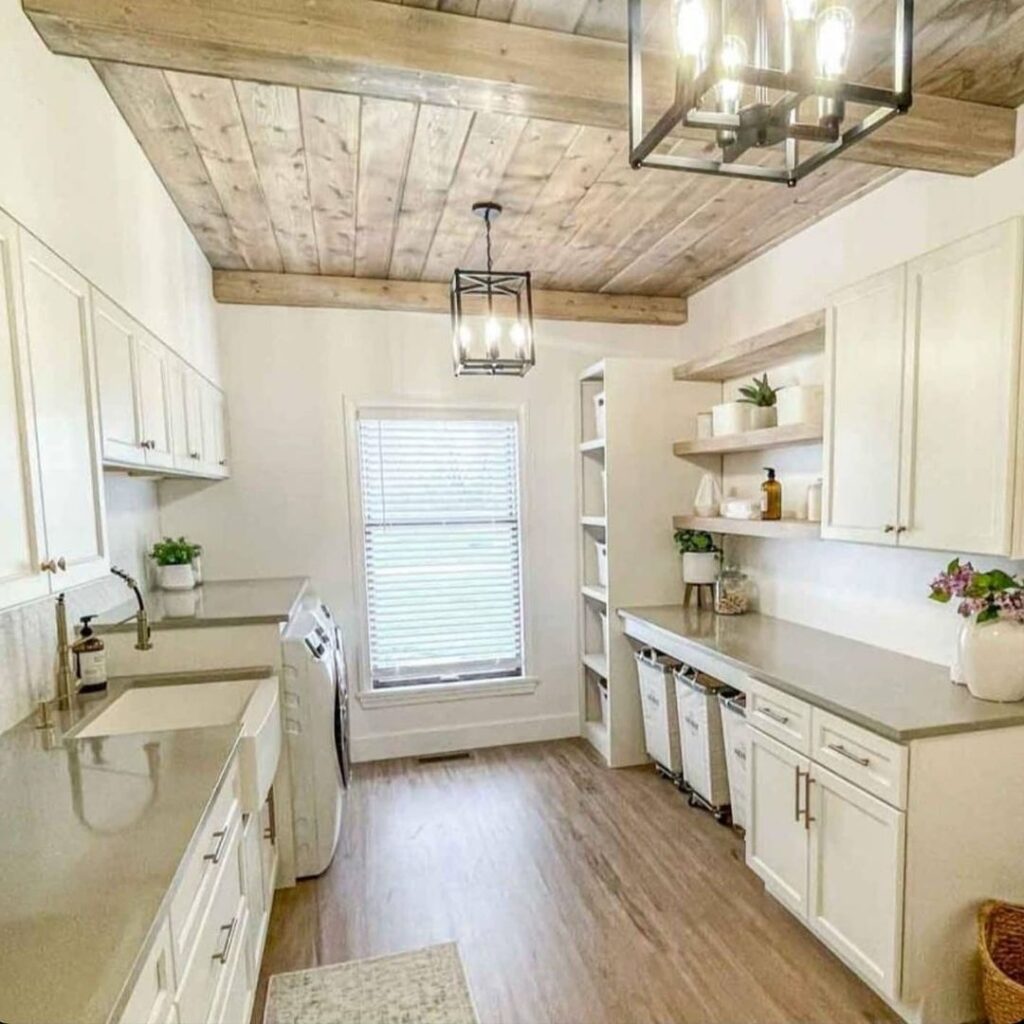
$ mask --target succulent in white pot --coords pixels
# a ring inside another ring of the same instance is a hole
[[[183,537],[176,539],[166,537],[154,544],[151,555],[157,566],[157,577],[160,588],[166,590],[191,590],[196,584],[192,561],[200,547],[191,543]]]
[[[719,570],[721,553],[709,532],[698,530],[676,530],[674,537],[682,558],[682,581],[687,584],[713,584],[717,578]]]
[[[979,573],[970,562],[962,563],[955,558],[931,584],[931,599],[944,603],[959,598],[958,612],[964,620],[959,631],[953,669],[954,681],[963,681],[973,696],[979,699],[997,702],[1015,702],[1024,700],[1024,582],[999,569]]]
[[[754,377],[751,384],[739,388],[740,402],[750,406],[750,429],[766,429],[777,425],[777,389],[771,388],[766,372],[761,379]]]

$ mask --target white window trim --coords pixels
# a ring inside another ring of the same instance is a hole
[[[343,400],[350,531],[349,543],[355,605],[359,631],[355,654],[356,678],[355,696],[362,707],[370,708],[533,693],[541,680],[530,673],[533,662],[530,594],[532,577],[529,550],[529,499],[526,468],[530,454],[527,411],[524,404],[439,402],[428,398],[421,400],[356,400],[347,398]],[[471,418],[475,415],[494,416],[499,413],[517,421],[519,432],[519,499],[523,658],[523,675],[518,677],[388,688],[373,688],[369,658],[369,626],[367,618],[364,539],[365,535],[359,461],[358,422],[360,415],[395,411],[412,414],[423,410],[439,417]]]

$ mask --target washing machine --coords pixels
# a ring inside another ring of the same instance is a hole
[[[350,777],[347,676],[338,627],[326,606],[319,602],[306,604],[294,617],[283,636],[283,673],[284,731],[290,759],[292,787],[292,808],[297,878],[310,877],[323,873],[332,861],[343,825],[344,797]]]

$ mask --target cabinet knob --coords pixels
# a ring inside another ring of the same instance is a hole
[[[905,526],[901,525],[897,528],[896,533],[899,535],[905,533],[909,529]]]
[[[156,445],[155,441],[150,439],[151,440],[145,440],[141,442],[141,447],[147,450],[151,450],[155,449]]]
[[[226,466],[227,464],[227,460],[225,459],[221,459],[218,464],[221,466]]]
[[[200,454],[194,451],[189,453],[189,457],[193,460],[197,460],[200,458]]]
[[[53,558],[43,561],[40,565],[40,570],[45,572],[56,573],[58,570],[57,562]]]
[[[887,534],[893,533],[895,531],[895,527],[891,524],[886,524],[883,531]]]
[[[66,560],[64,556],[60,556],[57,560],[57,568],[61,571],[67,571],[67,564]]]

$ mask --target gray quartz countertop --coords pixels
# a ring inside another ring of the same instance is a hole
[[[155,630],[287,623],[308,586],[308,580],[302,576],[264,579],[209,581],[189,591],[169,591],[153,590],[144,595],[151,626]],[[122,622],[136,612],[136,602],[132,599],[107,611],[95,620],[94,627],[98,633],[131,632],[135,629],[134,621]]]
[[[0,737],[0,1019],[7,1024],[103,1024],[117,1011],[182,861],[232,758],[240,732],[238,725],[65,740],[57,730],[37,730],[30,718]],[[95,714],[98,702],[89,703],[82,714]],[[66,728],[71,722],[66,712],[58,720]]]
[[[994,704],[973,698],[965,688],[951,684],[948,668],[822,631],[758,614],[726,617],[680,605],[620,608],[619,615],[651,626],[699,648],[762,681],[896,741],[905,742],[931,736],[1024,725],[1024,703]]]

